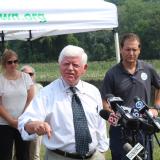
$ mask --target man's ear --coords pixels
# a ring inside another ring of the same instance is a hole
[[[84,68],[83,74],[87,71],[88,67],[87,63],[86,65],[85,63]]]
[[[87,71],[88,66],[86,63],[84,66],[85,71],[86,69]]]

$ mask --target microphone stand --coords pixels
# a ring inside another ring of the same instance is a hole
[[[155,139],[156,139],[157,143],[159,146],[160,148],[160,142],[155,132],[152,134],[145,134],[145,146],[144,144],[145,148],[146,151],[147,147],[148,146],[149,147],[148,150],[149,153],[147,153],[147,157],[150,156],[150,159],[148,160],[153,160],[153,145],[152,141],[153,143],[153,139],[152,135],[154,135]],[[150,145],[147,145],[147,140],[149,144]]]
[[[152,139],[153,139],[152,135],[148,135],[145,137],[149,137],[145,139],[148,140],[149,144],[148,148],[149,147],[148,153],[149,151],[148,156],[150,156],[150,160],[153,160],[153,146]]]
[[[160,142],[155,132],[154,134],[154,138],[155,136],[156,141],[160,148]]]

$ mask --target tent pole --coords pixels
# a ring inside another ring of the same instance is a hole
[[[1,52],[3,53],[5,45],[4,47],[4,34],[3,30],[0,34],[1,38]]]
[[[32,49],[32,43],[31,38],[32,40],[32,33],[30,29],[29,32],[29,38],[27,39],[28,41],[28,49],[29,47],[28,52],[29,55],[28,56],[28,62],[31,54],[32,56],[33,50],[32,51],[33,47]]]
[[[113,29],[115,43],[116,56],[116,60],[118,64],[120,61],[120,55],[119,42],[118,29],[116,28]]]

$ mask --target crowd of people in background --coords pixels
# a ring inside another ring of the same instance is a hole
[[[5,160],[40,160],[41,141],[43,137],[43,144],[45,147],[45,160],[71,160],[75,159],[100,160],[106,160],[106,153],[110,147],[112,160],[127,160],[126,153],[123,146],[127,142],[132,144],[132,130],[126,128],[122,130],[121,125],[116,125],[110,122],[109,135],[107,135],[106,122],[99,114],[101,110],[111,113],[118,122],[120,118],[107,99],[107,95],[112,95],[116,97],[120,97],[123,101],[124,105],[131,109],[134,107],[134,97],[137,96],[144,101],[147,105],[151,105],[151,90],[153,85],[156,91],[154,97],[154,106],[148,110],[154,119],[158,116],[158,109],[160,109],[160,77],[154,68],[150,64],[138,59],[141,51],[141,42],[139,36],[133,33],[127,33],[121,38],[120,47],[121,61],[108,70],[103,80],[101,91],[93,85],[80,79],[86,72],[88,68],[87,62],[88,58],[83,48],[72,45],[68,45],[61,50],[58,60],[59,65],[60,77],[55,80],[48,85],[44,87],[40,84],[36,82],[36,73],[33,67],[29,65],[23,65],[19,71],[19,61],[17,53],[10,49],[5,49],[1,59],[2,72],[0,75],[0,159]],[[138,134],[138,142],[144,145],[145,149],[141,156],[145,160],[152,160],[153,153],[151,141],[152,135],[147,135],[142,131],[141,135]],[[53,72],[54,75],[54,67]]]

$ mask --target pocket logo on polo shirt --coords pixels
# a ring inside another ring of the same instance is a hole
[[[143,72],[142,74],[141,72],[141,79],[143,80],[147,80],[148,79],[148,75],[147,74]]]

